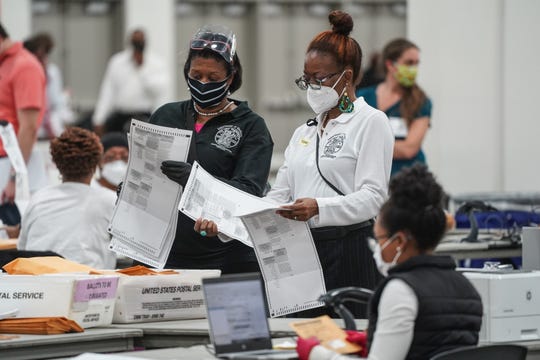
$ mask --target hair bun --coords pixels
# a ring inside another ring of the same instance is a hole
[[[334,10],[329,15],[329,21],[332,26],[332,31],[345,36],[349,36],[353,28],[353,19],[349,14],[339,10]]]
[[[392,178],[389,188],[389,190],[395,204],[403,208],[407,208],[413,211],[429,212],[435,209],[441,209],[444,192],[442,188],[436,181],[432,173],[428,171],[427,166],[416,164],[408,168],[405,168]]]

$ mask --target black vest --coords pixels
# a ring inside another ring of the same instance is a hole
[[[371,299],[369,306],[368,349],[371,345],[376,328],[378,316],[378,306],[382,292],[388,282],[393,279],[400,279],[404,281],[412,288],[418,299],[418,313],[415,322],[413,339],[406,359],[410,360],[431,358],[434,354],[459,347],[478,344],[478,333],[481,327],[482,315],[482,305],[480,296],[471,283],[460,273],[456,272],[454,260],[448,256],[418,255],[396,266],[389,271],[389,275],[377,288]]]

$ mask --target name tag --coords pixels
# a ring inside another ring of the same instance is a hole
[[[389,117],[390,125],[395,138],[406,138],[408,134],[407,123],[406,125],[405,119],[404,119],[400,117]]]

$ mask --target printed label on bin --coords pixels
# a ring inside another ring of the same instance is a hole
[[[75,302],[87,302],[91,300],[99,300],[112,299],[116,297],[116,293],[119,279],[118,277],[113,277],[111,278],[88,279],[82,280],[78,280],[77,282],[74,299]]]

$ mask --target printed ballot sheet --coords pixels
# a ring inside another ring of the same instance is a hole
[[[310,230],[307,222],[296,221],[288,219],[276,214],[275,209],[267,209],[258,212],[242,215],[241,218],[246,227],[254,246],[260,268],[264,279],[270,314],[272,318],[300,311],[323,306],[322,302],[318,301],[319,297],[326,292],[323,272]]]
[[[220,232],[231,238],[238,240],[249,246],[253,246],[248,233],[244,225],[239,217],[235,216],[236,213],[246,213],[256,211],[267,208],[277,208],[277,205],[240,190],[215,178],[201,167],[200,163],[194,162],[191,172],[179,205],[179,210],[194,220],[202,218],[214,221],[217,225]]]
[[[123,183],[122,188],[108,231],[113,235],[110,245],[111,250],[157,268],[163,268],[165,264],[175,236],[178,212],[178,205],[182,191],[181,186],[170,180],[161,172],[160,168],[162,161],[167,160],[186,161],[192,135],[191,131],[165,127],[150,124],[132,119],[129,140],[130,151],[126,176]]]
[[[0,124],[0,138],[2,141],[4,149],[15,172],[15,203],[16,203],[20,213],[23,214],[27,206],[30,199],[30,195],[28,173],[26,165],[18,143],[18,141],[13,126],[5,120],[4,122]]]
[[[217,225],[220,232],[249,246],[254,247],[264,280],[271,318],[321,306],[324,304],[318,301],[319,296],[326,293],[323,273],[315,246],[307,222],[293,221],[275,214],[280,205],[244,192],[215,178],[195,162],[179,205],[179,210],[194,220],[202,218],[214,221]]]

